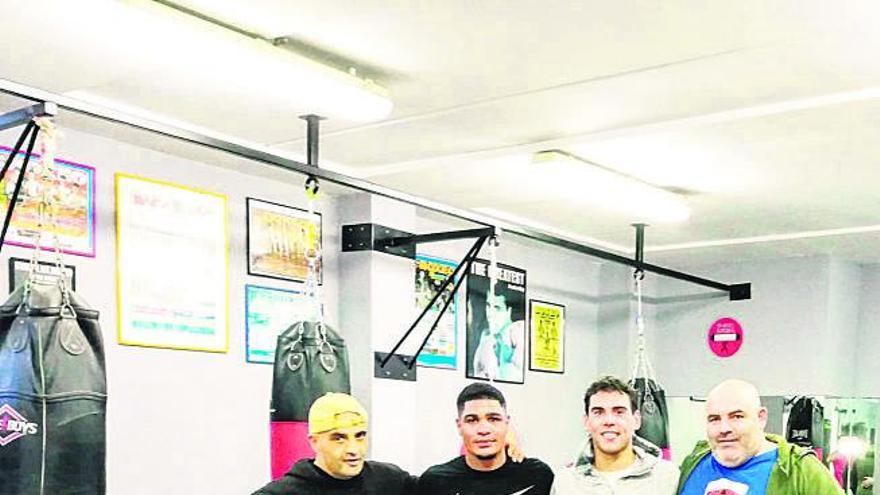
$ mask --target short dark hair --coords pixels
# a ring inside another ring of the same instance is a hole
[[[457,401],[457,407],[459,416],[463,412],[465,403],[473,400],[488,399],[498,401],[502,407],[506,409],[506,402],[504,397],[500,390],[487,383],[472,383],[463,389],[458,396]]]
[[[631,412],[637,412],[637,395],[635,391],[632,387],[615,376],[609,375],[605,375],[593,382],[587,389],[584,396],[584,402],[585,412],[589,414],[590,400],[592,396],[599,392],[618,392],[628,396],[630,402]]]

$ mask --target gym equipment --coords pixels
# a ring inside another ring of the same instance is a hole
[[[20,286],[0,308],[0,493],[19,494],[103,494],[105,490],[105,421],[107,397],[104,352],[97,311],[93,310],[78,296],[64,287],[63,277],[58,277],[59,283],[50,285],[36,281]]]
[[[814,450],[821,461],[823,457],[824,429],[824,409],[818,399],[811,397],[802,396],[792,399],[792,407],[788,417],[788,422],[786,426],[786,439],[790,442]]]
[[[636,406],[641,416],[641,426],[635,434],[660,448],[663,453],[663,458],[668,460],[672,457],[669,448],[669,415],[664,390],[657,381],[646,349],[645,326],[643,314],[642,285],[644,278],[644,271],[638,268],[634,272],[634,291],[636,296],[637,306],[636,324],[638,335],[635,363],[629,384],[635,389],[637,396]],[[636,259],[640,264],[643,260],[644,232],[645,224],[635,224],[636,230]]]
[[[38,272],[42,233],[40,229],[33,249],[28,277],[0,307],[0,493],[23,495],[55,494],[92,495],[105,493],[106,408],[107,394],[104,351],[98,313],[67,287],[58,236],[53,234],[57,274]],[[42,145],[41,174],[52,174],[53,144]],[[49,122],[38,122],[47,137],[52,140],[54,129]],[[40,191],[45,204],[49,192]],[[42,208],[41,225],[45,213],[52,209]]]
[[[315,223],[311,223],[304,249],[308,265],[305,289],[311,308],[310,320],[295,322],[280,334],[277,341],[274,365],[270,418],[270,438],[271,476],[275,480],[288,471],[291,465],[300,459],[312,457],[313,453],[307,440],[308,432],[308,411],[316,399],[329,392],[350,393],[350,373],[348,356],[344,340],[331,328],[324,323],[322,298],[318,281],[317,266],[321,254],[314,241],[318,235]],[[309,176],[304,185],[310,219],[314,213],[314,204],[318,196],[319,184],[315,177]],[[307,116],[310,136],[318,123],[319,117]],[[315,159],[310,146],[310,163]]]

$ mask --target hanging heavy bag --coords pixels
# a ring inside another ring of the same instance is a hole
[[[652,378],[639,377],[631,380],[630,384],[636,392],[637,408],[641,416],[641,427],[637,431],[637,435],[662,449],[669,449],[668,431],[669,427],[668,411],[664,389]]]
[[[333,330],[323,323],[311,322],[297,322],[281,333],[277,340],[274,367],[271,420],[276,421],[307,421],[309,408],[316,399],[329,392],[350,393],[349,362],[344,340]]]
[[[7,495],[38,495],[45,494],[92,495],[105,493],[106,378],[103,346],[97,311],[93,310],[73,292],[67,291],[62,283],[47,283],[31,280],[14,291],[0,309],[0,493]]]
[[[308,431],[308,411],[316,399],[329,392],[350,393],[349,362],[344,340],[334,331],[323,323],[315,322],[297,322],[286,330],[278,337],[275,355],[270,428],[271,436],[271,474],[273,479],[280,477],[298,460],[313,456],[307,439]]]
[[[664,389],[655,380],[655,374],[648,355],[642,304],[642,282],[645,274],[640,270],[636,270],[633,275],[637,305],[636,325],[637,329],[637,347],[634,366],[629,384],[636,391],[636,407],[641,417],[641,425],[635,434],[660,448],[664,459],[670,459],[669,440],[668,433],[669,429],[668,410]]]
[[[786,428],[786,438],[790,443],[817,450],[817,455],[822,459],[822,446],[824,442],[824,408],[816,398],[808,397],[799,397],[793,402]]]

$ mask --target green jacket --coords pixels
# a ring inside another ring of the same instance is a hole
[[[836,495],[845,493],[829,471],[816,457],[812,451],[789,443],[779,436],[771,434],[765,434],[766,439],[778,445],[779,452],[777,461],[771,472],[767,489],[766,495]],[[685,483],[698,463],[711,452],[707,441],[701,441],[696,446],[694,450],[682,463],[678,490],[680,494]]]

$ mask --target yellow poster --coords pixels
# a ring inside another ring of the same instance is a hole
[[[565,329],[564,306],[542,301],[530,300],[530,333],[531,339],[530,370],[560,373],[564,373],[564,333]]]

